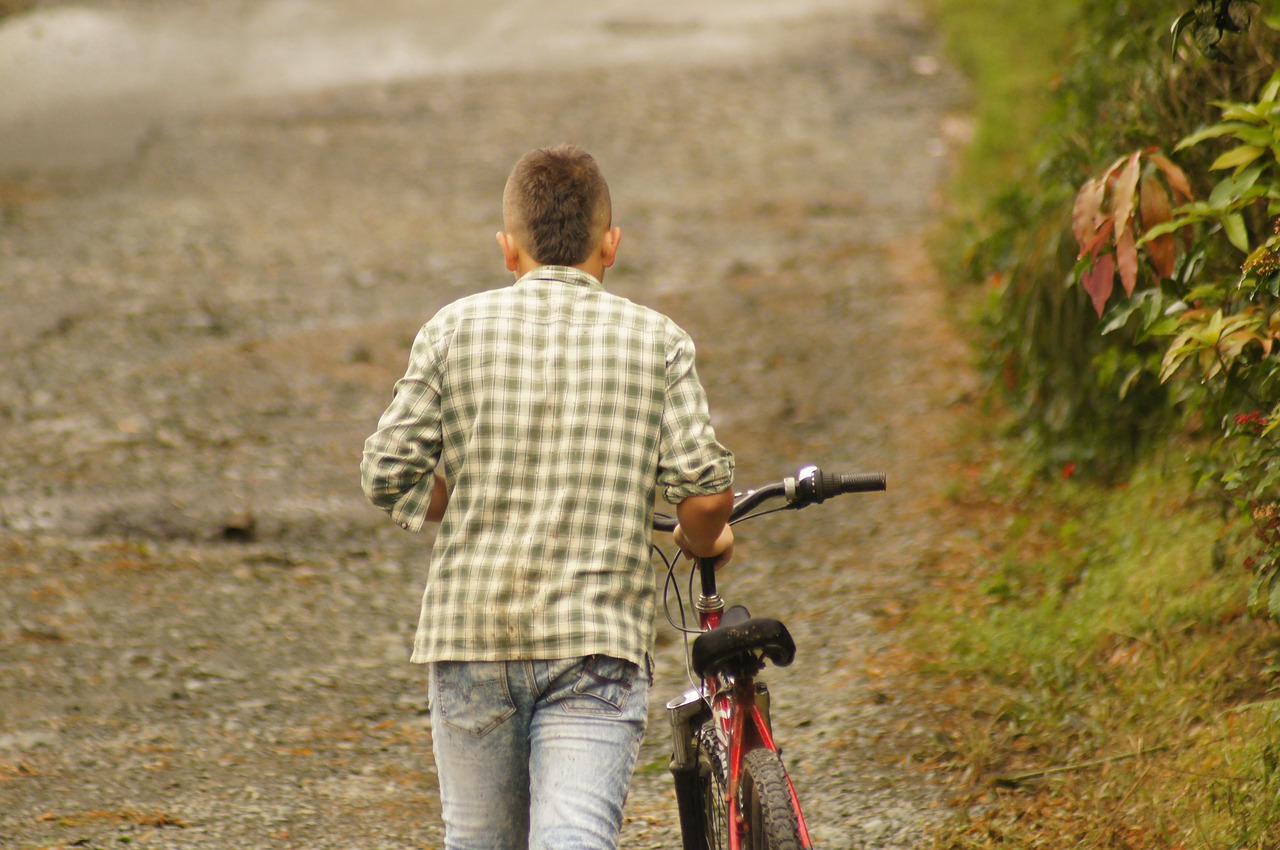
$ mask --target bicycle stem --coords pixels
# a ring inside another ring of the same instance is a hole
[[[718,624],[719,615],[726,609],[724,601],[717,592],[715,570],[715,558],[698,558],[697,563],[700,575],[702,592],[695,604],[696,610],[703,616],[713,616]],[[712,628],[717,623],[712,623]]]

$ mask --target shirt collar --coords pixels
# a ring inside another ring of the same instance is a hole
[[[592,275],[573,267],[549,265],[540,267],[531,271],[516,281],[516,286],[526,284],[531,285],[540,282],[557,282],[586,287],[590,289],[603,291],[603,283]]]

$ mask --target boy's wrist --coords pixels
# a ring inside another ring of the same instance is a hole
[[[713,540],[691,540],[682,526],[677,525],[673,533],[674,542],[688,555],[692,557],[711,558],[718,557],[732,548],[734,537],[731,527],[725,524]]]

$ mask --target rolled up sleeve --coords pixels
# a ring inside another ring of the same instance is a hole
[[[718,442],[710,420],[707,398],[696,371],[694,343],[681,330],[668,343],[666,398],[663,411],[659,466],[659,481],[665,501],[674,505],[691,496],[715,494],[733,487],[734,459],[732,453]]]
[[[410,531],[419,531],[425,523],[433,487],[433,472],[439,462],[442,436],[440,392],[441,380],[441,337],[429,323],[419,333],[414,343],[406,373],[395,385],[393,400],[380,418],[377,430],[365,441],[361,466],[361,483],[366,498],[374,505],[388,512],[394,521]]]

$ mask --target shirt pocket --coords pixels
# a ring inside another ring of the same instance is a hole
[[[505,662],[453,662],[445,661],[432,663],[431,699],[443,721],[450,726],[478,738],[482,737],[500,726],[517,712],[509,690]]]

